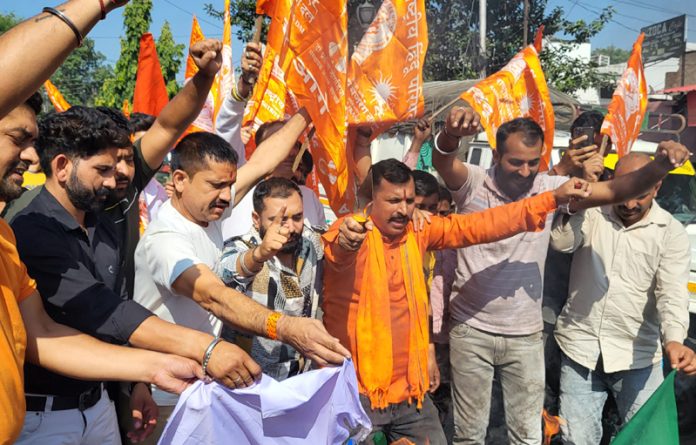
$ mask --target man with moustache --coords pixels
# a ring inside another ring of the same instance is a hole
[[[324,236],[324,287],[323,318],[326,328],[350,349],[355,360],[361,401],[373,424],[373,435],[382,430],[390,443],[403,438],[415,443],[445,444],[446,440],[435,407],[427,393],[437,388],[437,366],[434,349],[429,344],[428,301],[422,258],[425,251],[455,248],[499,240],[524,231],[538,231],[544,226],[548,213],[572,197],[584,199],[589,193],[583,180],[573,180],[556,190],[505,206],[470,215],[432,216],[429,224],[419,231],[415,230],[411,220],[415,207],[415,189],[413,172],[404,164],[392,158],[374,164],[368,174],[373,188],[369,220],[365,221],[350,216],[339,219]]]
[[[253,228],[245,235],[226,240],[220,265],[221,278],[229,286],[242,292],[264,306],[287,315],[316,318],[322,284],[322,265],[323,251],[320,235],[304,222],[302,191],[291,179],[272,177],[258,184],[253,193]],[[223,329],[223,337],[244,347],[262,368],[264,373],[279,381],[308,370],[310,363],[291,346],[277,341],[258,336],[250,336],[232,329]]]
[[[671,367],[696,375],[696,362],[693,351],[683,344],[687,334],[689,320],[687,287],[691,255],[688,236],[682,225],[654,201],[660,187],[659,183],[645,194],[617,205],[592,208],[571,216],[557,219],[551,234],[551,246],[558,251],[573,254],[570,276],[568,299],[556,323],[555,337],[562,352],[560,382],[560,415],[564,420],[561,427],[563,442],[580,445],[600,443],[602,436],[602,417],[603,407],[609,393],[613,394],[621,420],[625,425],[663,381],[662,359],[664,350]],[[616,165],[615,176],[619,178],[637,170],[652,161],[645,153],[628,153]]]
[[[219,337],[223,324],[255,335],[267,337],[290,345],[302,355],[322,365],[342,363],[350,354],[335,338],[329,335],[318,320],[288,315],[269,309],[235,290],[225,286],[217,274],[223,247],[221,221],[229,214],[230,206],[234,203],[282,160],[309,123],[307,112],[303,109],[287,121],[284,127],[261,144],[246,164],[237,170],[237,154],[224,139],[214,134],[203,132],[189,134],[178,143],[173,153],[173,167],[172,180],[175,194],[159,210],[157,218],[148,226],[136,250],[136,300],[164,319]],[[163,412],[171,411],[179,398],[154,388],[153,396]],[[236,380],[240,384],[251,384],[250,374],[240,374]]]

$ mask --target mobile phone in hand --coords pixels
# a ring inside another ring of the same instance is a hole
[[[572,140],[575,140],[579,138],[584,135],[588,138],[583,141],[573,145],[575,149],[589,146],[594,144],[595,135],[595,131],[593,127],[578,127],[573,130],[572,135]]]

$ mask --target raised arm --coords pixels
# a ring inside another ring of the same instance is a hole
[[[538,231],[544,228],[548,213],[556,209],[557,205],[566,204],[572,199],[584,199],[590,194],[589,183],[579,179],[571,179],[552,192],[547,192],[505,205],[487,209],[481,212],[451,215],[445,218],[433,217],[429,229],[429,235],[428,248],[436,250],[450,248],[459,248],[477,244],[489,243],[504,239],[526,231]]]
[[[246,164],[238,169],[235,187],[235,206],[248,193],[253,186],[269,174],[284,160],[288,157],[298,139],[311,121],[307,111],[303,108],[294,115],[288,121],[282,128],[261,143]]]
[[[468,176],[468,169],[466,164],[457,159],[456,155],[461,137],[470,136],[477,134],[480,128],[479,123],[480,116],[471,109],[462,107],[454,107],[450,111],[445,122],[444,129],[434,138],[433,157],[433,164],[444,181],[447,187],[451,190],[458,190],[466,183]]]
[[[620,203],[648,192],[673,169],[682,165],[689,159],[690,153],[685,146],[673,141],[664,141],[659,144],[654,160],[638,170],[611,180],[597,183],[592,185],[592,195],[585,200],[571,203],[569,208],[574,211],[592,207]]]
[[[418,121],[414,127],[414,137],[408,151],[404,155],[402,162],[408,166],[412,170],[416,169],[419,156],[422,145],[432,136],[432,128],[430,123],[427,119],[423,118]]]
[[[353,149],[353,157],[355,165],[355,175],[357,183],[360,186],[367,177],[370,168],[372,164],[371,149],[371,143],[372,129],[365,127],[361,127],[356,130],[356,132]]]
[[[59,18],[49,13],[41,13],[19,24],[0,36],[0,70],[3,74],[0,78],[0,118],[4,116],[31,96],[55,71],[77,45],[77,39],[71,28]],[[75,25],[81,36],[85,36],[102,16],[99,2],[94,0],[72,0],[54,8],[63,13]],[[127,0],[115,1],[105,0],[106,13],[127,3]],[[31,62],[27,62],[29,52],[31,56]]]
[[[163,162],[167,154],[174,146],[177,141],[198,116],[204,105],[216,74],[220,68],[222,57],[222,45],[220,41],[214,40],[206,40],[195,43],[190,49],[190,54],[199,70],[193,77],[161,112],[150,129],[143,136],[141,142],[142,155],[148,166],[152,169],[157,169]]]

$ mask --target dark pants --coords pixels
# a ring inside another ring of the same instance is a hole
[[[446,441],[437,411],[429,395],[425,395],[421,409],[417,410],[417,404],[405,402],[390,405],[384,410],[372,410],[368,398],[362,395],[360,396],[361,402],[373,425],[372,432],[363,444],[373,444],[373,438],[381,432],[385,435],[388,443],[404,438],[417,445],[446,445]]]

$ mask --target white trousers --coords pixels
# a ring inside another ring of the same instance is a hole
[[[106,391],[102,389],[102,396],[96,405],[82,412],[77,409],[57,411],[31,411],[26,413],[23,429],[15,445],[120,445],[121,441],[115,408]]]

